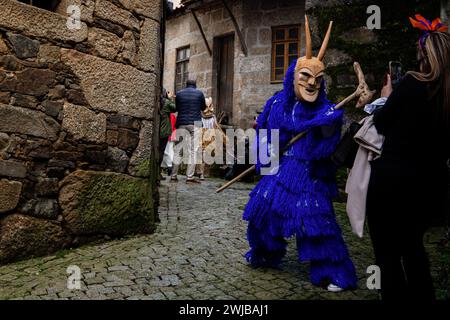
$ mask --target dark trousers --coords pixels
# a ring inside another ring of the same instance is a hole
[[[380,268],[381,274],[381,294],[383,300],[401,300],[405,299],[422,300],[430,300],[435,299],[434,290],[430,271],[428,258],[423,245],[423,236],[429,225],[429,221],[427,217],[432,209],[425,204],[428,197],[424,191],[424,185],[417,187],[417,181],[410,181],[409,185],[406,179],[396,179],[392,176],[380,176],[372,172],[367,201],[367,213],[368,225],[377,264]]]

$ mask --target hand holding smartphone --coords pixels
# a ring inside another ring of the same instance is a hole
[[[403,77],[403,72],[402,65],[400,62],[396,61],[390,61],[389,64],[389,73],[391,80],[393,89],[395,89],[398,85]]]

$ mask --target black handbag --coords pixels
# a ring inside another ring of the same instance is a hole
[[[363,126],[357,122],[353,122],[346,131],[340,141],[335,151],[331,157],[332,161],[339,167],[345,167],[351,169],[353,166],[359,146],[354,139],[354,137],[359,130]]]

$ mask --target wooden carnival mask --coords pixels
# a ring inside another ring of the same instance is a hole
[[[309,102],[315,102],[317,99],[320,91],[325,69],[324,63],[322,62],[325,55],[331,32],[333,22],[331,21],[326,35],[322,44],[321,48],[317,57],[312,57],[312,44],[308,18],[306,15],[305,18],[306,56],[299,58],[297,61],[295,69],[294,82],[295,94],[299,100]]]

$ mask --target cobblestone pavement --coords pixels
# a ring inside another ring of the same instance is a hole
[[[248,266],[243,256],[248,249],[245,235],[246,223],[240,219],[252,185],[239,183],[221,194],[214,194],[214,190],[221,184],[222,180],[210,180],[199,185],[186,185],[182,180],[177,183],[163,183],[161,190],[160,223],[154,235],[137,236],[61,252],[53,256],[28,260],[0,267],[0,298],[7,299],[377,299],[377,293],[366,289],[366,267],[372,264],[372,254],[367,237],[360,241],[346,229],[345,235],[358,271],[360,290],[332,293],[312,286],[308,279],[308,263],[299,263],[296,259],[294,240],[290,240],[286,259],[279,269],[253,269]],[[82,273],[81,290],[67,290],[67,275],[66,270],[69,265],[78,265]],[[343,225],[347,219],[340,214],[339,218]]]

